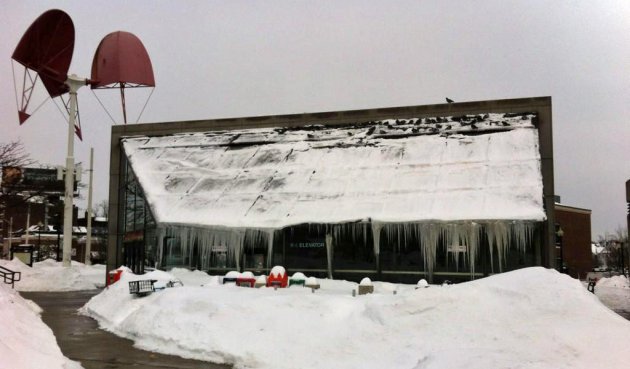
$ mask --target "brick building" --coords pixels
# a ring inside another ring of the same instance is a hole
[[[591,247],[591,210],[555,203],[555,220],[557,225],[562,231],[562,236],[557,238],[556,243],[557,261],[562,260],[565,267],[565,271],[574,278],[585,278],[586,274],[592,270],[593,266],[593,261]]]

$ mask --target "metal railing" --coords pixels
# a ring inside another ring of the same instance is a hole
[[[20,281],[21,279],[21,272],[16,272],[2,266],[0,266],[0,275],[3,279],[5,284],[11,284],[12,288],[14,288],[14,283]]]

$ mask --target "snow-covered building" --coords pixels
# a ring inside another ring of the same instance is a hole
[[[164,268],[183,266],[220,274],[232,269],[266,272],[274,265],[283,265],[290,271],[357,280],[366,276],[382,280],[416,281],[421,277],[456,280],[479,277],[491,273],[533,265],[553,266],[553,162],[551,132],[551,97],[519,99],[289,115],[115,126],[112,131],[108,265],[110,269],[124,264],[140,272],[145,266]]]

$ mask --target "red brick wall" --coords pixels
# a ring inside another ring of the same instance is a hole
[[[563,258],[568,268],[568,272],[572,277],[584,279],[587,272],[591,271],[593,266],[591,251],[591,227],[590,212],[582,209],[573,209],[564,207],[556,206],[555,211],[556,221],[560,226],[564,232],[563,241]]]

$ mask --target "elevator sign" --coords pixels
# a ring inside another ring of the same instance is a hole
[[[325,243],[323,242],[291,242],[289,245],[290,248],[323,248],[325,247]]]

